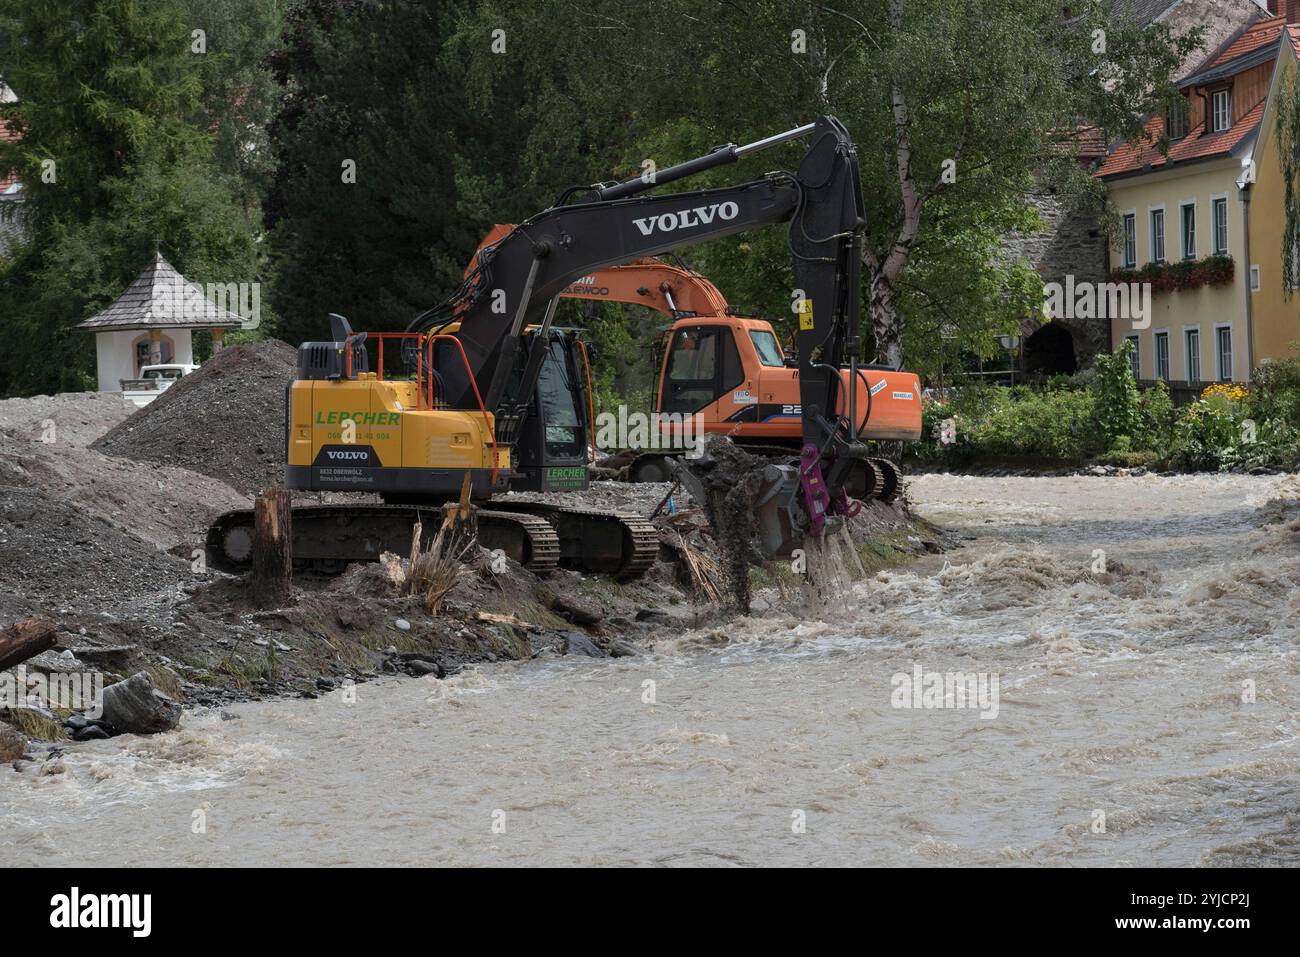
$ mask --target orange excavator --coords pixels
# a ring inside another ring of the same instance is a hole
[[[628,303],[644,306],[673,320],[666,341],[656,393],[656,411],[661,415],[665,441],[659,449],[628,450],[627,476],[634,481],[668,481],[674,473],[668,460],[681,454],[681,415],[700,415],[705,433],[723,434],[750,450],[786,454],[803,441],[798,361],[784,351],[776,331],[768,321],[736,310],[712,282],[698,272],[655,258],[645,258],[626,264],[607,267],[577,279],[561,293],[561,298]],[[858,433],[863,439],[916,441],[922,429],[919,379],[915,374],[866,364],[860,366],[869,384],[859,381],[857,408],[865,413]],[[875,497],[891,501],[901,488],[898,467],[886,458],[871,458],[877,477]],[[479,249],[492,247],[517,227],[498,223],[483,240]],[[847,369],[842,374],[847,387]]]

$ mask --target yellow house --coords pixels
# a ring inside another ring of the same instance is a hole
[[[1275,0],[1266,14],[1224,43],[1196,72],[1178,83],[1186,100],[1181,108],[1148,120],[1144,141],[1115,145],[1097,171],[1122,222],[1119,240],[1110,249],[1111,281],[1152,284],[1150,312],[1111,316],[1112,347],[1128,339],[1134,343],[1134,371],[1138,379],[1194,388],[1211,381],[1244,381],[1262,361],[1293,355],[1292,344],[1300,339],[1300,293],[1288,298],[1282,287],[1284,185],[1274,124],[1277,100],[1300,59],[1300,0]],[[1167,155],[1156,145],[1167,137]]]

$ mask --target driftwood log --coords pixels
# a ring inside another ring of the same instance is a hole
[[[26,618],[7,628],[0,629],[0,671],[12,667],[52,647],[55,642],[55,627],[52,621],[42,618]]]

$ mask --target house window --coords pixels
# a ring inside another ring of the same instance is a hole
[[[1215,255],[1226,255],[1228,251],[1228,202],[1226,197],[1213,199],[1213,228],[1214,234],[1213,239],[1214,251]]]
[[[1155,350],[1156,376],[1160,379],[1168,381],[1170,377],[1169,358],[1169,334],[1165,332],[1155,333],[1154,340]]]
[[[1194,202],[1180,206],[1182,253],[1184,259],[1196,259],[1196,208]]]
[[[1180,95],[1175,100],[1170,106],[1166,114],[1166,128],[1169,139],[1174,140],[1179,139],[1187,135],[1189,123],[1189,105],[1187,100]]]
[[[1124,234],[1123,259],[1125,268],[1134,268],[1137,262],[1136,241],[1136,216],[1133,212],[1123,216]]]
[[[1151,261],[1157,263],[1163,263],[1165,259],[1165,230],[1164,226],[1165,214],[1164,209],[1151,210]]]
[[[1231,125],[1231,94],[1229,89],[1221,89],[1212,94],[1212,132],[1219,132],[1227,130]]]
[[[1201,381],[1200,358],[1199,329],[1190,329],[1185,331],[1186,365],[1186,375],[1188,383],[1197,383]]]
[[[1135,380],[1140,379],[1141,372],[1140,353],[1140,337],[1136,335],[1126,336],[1126,340],[1131,343],[1130,360],[1131,371]]]
[[[1217,361],[1217,377],[1220,382],[1232,382],[1232,340],[1230,327],[1221,327],[1216,329]]]

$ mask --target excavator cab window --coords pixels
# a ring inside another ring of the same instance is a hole
[[[540,402],[547,455],[548,459],[581,455],[584,451],[583,432],[578,403],[582,395],[566,339],[557,336],[551,340],[546,358],[539,371],[537,396]]]
[[[750,330],[749,335],[757,352],[761,366],[780,368],[785,364],[785,360],[776,337],[772,332],[765,330]]]
[[[662,412],[667,413],[693,413],[716,401],[722,394],[740,385],[744,380],[744,373],[731,331],[725,327],[701,326],[678,330],[673,336],[662,400]]]

